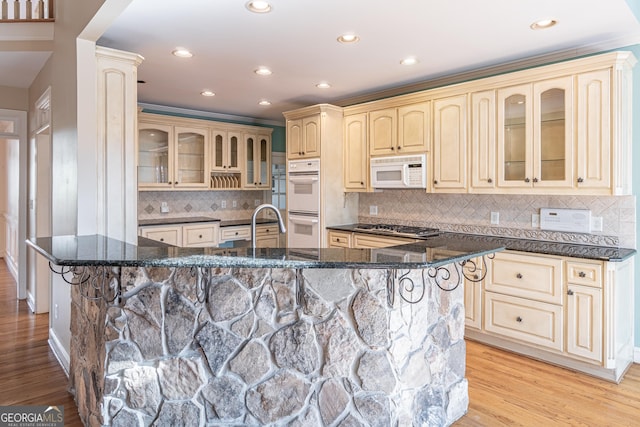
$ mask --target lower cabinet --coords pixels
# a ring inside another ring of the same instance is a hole
[[[415,239],[408,238],[392,237],[363,233],[335,230],[328,230],[328,236],[329,248],[345,248],[368,249],[382,248],[400,245],[415,242]]]
[[[272,224],[268,225],[262,225],[256,226],[256,247],[261,248],[276,248],[280,247],[280,235],[279,228],[277,224]]]
[[[139,227],[139,235],[146,238],[175,246],[184,247],[214,247],[218,245],[219,229],[219,222],[212,222],[210,223],[184,224],[179,224],[168,226],[143,226]]]
[[[484,283],[465,282],[466,337],[617,382],[633,360],[633,328],[627,326],[633,317],[633,261],[610,262],[510,251],[506,250],[497,254],[488,264]]]

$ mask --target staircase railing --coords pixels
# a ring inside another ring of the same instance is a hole
[[[17,22],[21,23],[28,22],[49,22],[54,21],[54,0],[0,0],[1,8],[0,23],[6,23]]]

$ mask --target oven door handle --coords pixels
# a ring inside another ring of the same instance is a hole
[[[301,218],[289,216],[289,220],[294,223],[309,224],[309,223],[314,224],[319,222],[318,219],[311,219]]]
[[[318,181],[320,179],[316,176],[293,176],[289,175],[289,181],[295,183],[313,183]]]

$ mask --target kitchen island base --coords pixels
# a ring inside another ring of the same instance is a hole
[[[464,316],[462,278],[433,280],[426,269],[343,269],[136,267],[113,267],[107,280],[119,280],[122,294],[89,300],[85,291],[74,285],[72,304],[71,384],[81,417],[86,425],[135,426],[273,425],[302,426],[388,426],[393,425],[448,426],[465,414],[469,405],[465,367]],[[460,265],[454,262],[447,267],[459,271]],[[100,267],[86,267],[93,276]]]

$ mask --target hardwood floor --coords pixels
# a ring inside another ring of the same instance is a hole
[[[67,390],[68,379],[48,345],[48,314],[32,314],[24,300],[17,300],[16,285],[6,266],[4,259],[0,259],[0,406],[19,405],[64,405],[65,426],[82,426],[73,397]]]
[[[469,381],[470,406],[467,414],[453,425],[457,427],[470,426],[583,426],[592,427],[640,425],[640,365],[634,364],[619,385],[469,341],[467,345],[467,377]],[[67,378],[48,346],[48,314],[34,315],[28,309],[26,302],[17,300],[15,284],[5,265],[4,260],[0,260],[0,405],[65,405],[65,426],[81,426],[73,396],[67,392]]]

